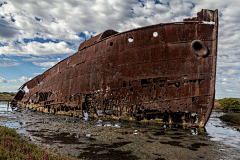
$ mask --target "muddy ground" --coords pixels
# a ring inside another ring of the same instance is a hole
[[[4,101],[11,100],[15,97],[14,96],[10,96],[6,95],[8,96],[0,96],[0,101]]]
[[[6,111],[2,111],[0,117],[0,125],[5,125],[16,129],[19,134],[24,138],[50,150],[62,155],[68,155],[85,159],[151,159],[155,160],[174,159],[238,159],[240,154],[239,150],[231,149],[229,151],[229,146],[223,144],[219,141],[212,141],[205,129],[191,128],[183,128],[179,126],[153,125],[111,121],[93,120],[89,120],[85,118],[62,116],[50,114],[45,114],[38,112],[34,112],[25,108],[18,107],[13,109],[10,108]]]

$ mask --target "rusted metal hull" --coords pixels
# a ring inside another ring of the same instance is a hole
[[[121,33],[111,30],[106,31],[80,44],[78,52],[60,62],[42,74],[25,83],[19,90],[19,96],[15,98],[22,102],[36,108],[42,107],[46,112],[59,113],[67,113],[77,115],[85,111],[97,117],[101,116],[110,115],[118,120],[118,117],[127,117],[144,122],[151,119],[154,119],[162,123],[176,123],[180,121],[183,124],[194,125],[202,127],[205,125],[209,117],[213,106],[215,91],[218,27],[218,11],[203,10],[198,13],[198,17],[184,20],[184,22],[161,24],[135,29]],[[23,89],[26,85],[30,92],[23,95],[25,96],[21,99]]]

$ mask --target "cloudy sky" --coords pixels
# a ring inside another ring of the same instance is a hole
[[[38,1],[34,0],[0,0],[0,92],[7,91],[16,91],[25,82],[48,69],[61,60],[76,52],[80,43],[85,40],[108,29],[112,29],[120,32],[139,27],[160,23],[181,21],[185,18],[196,17],[197,12],[201,11],[201,9],[210,9],[212,10],[219,9],[219,39],[218,50],[217,71],[216,98],[233,97],[240,97],[240,47],[239,43],[240,35],[240,5],[239,0],[229,0],[225,1],[219,0],[147,0],[50,0],[42,0]]]

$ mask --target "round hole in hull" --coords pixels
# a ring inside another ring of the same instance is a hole
[[[157,37],[158,35],[157,31],[156,33],[155,31],[153,34],[153,37]]]
[[[129,42],[133,42],[133,37],[131,35],[128,39]]]
[[[207,47],[203,42],[204,41],[198,40],[194,40],[191,44],[191,48],[194,53],[199,57],[203,57],[207,56],[208,52],[208,48]]]

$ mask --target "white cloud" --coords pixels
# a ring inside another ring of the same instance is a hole
[[[10,83],[8,82],[12,83],[10,82],[17,83],[18,81],[14,79],[9,80],[3,79],[5,78],[0,77],[0,83]]]
[[[0,83],[7,83],[7,82],[4,78],[0,77]]]
[[[50,67],[54,66],[57,62],[42,62],[40,63],[34,62],[32,63],[38,66],[46,67]]]
[[[0,91],[3,92],[17,92],[19,87],[22,85],[0,85]]]
[[[43,74],[41,73],[32,73],[37,76],[38,75]]]
[[[46,67],[43,69],[45,69],[49,68],[53,66],[61,60],[60,58],[54,59],[45,58],[31,57],[32,58],[22,59],[22,60],[26,62],[31,62],[35,65],[43,67]],[[32,73],[35,75],[42,74],[40,73]]]
[[[54,65],[60,61],[60,58],[56,58],[58,59],[46,59],[49,61],[45,62],[37,62],[39,61],[35,62],[37,61],[33,62],[31,62],[35,65],[45,67],[45,68],[54,66]]]
[[[51,67],[53,66],[61,60],[60,58],[54,59],[45,58],[31,57],[32,58],[22,59],[22,60],[26,62],[31,62],[35,65],[44,67],[46,68]],[[35,74],[34,72],[33,74]],[[36,74],[38,74],[37,72]]]
[[[191,17],[195,17],[197,13],[203,8],[212,10],[219,9],[219,35],[217,70],[216,97],[221,97],[225,95],[232,95],[234,90],[240,90],[240,86],[238,85],[240,74],[240,47],[239,43],[240,35],[240,30],[239,26],[240,20],[240,6],[238,0],[218,1],[220,0],[191,0],[161,0],[161,4],[155,4],[155,1],[149,0],[142,0],[141,2],[134,0],[125,1],[113,0],[93,0],[89,1],[85,0],[71,0],[53,1],[44,0],[38,1],[28,1],[10,0],[0,8],[0,14],[5,17],[0,19],[1,26],[0,37],[0,43],[6,46],[0,46],[0,54],[20,56],[34,56],[30,58],[21,59],[26,62],[31,62],[38,66],[42,66],[44,70],[58,62],[52,58],[68,54],[73,54],[82,40],[77,34],[84,33],[88,38],[104,31],[108,29],[113,29],[120,32],[139,27],[160,23],[180,21],[184,18]],[[32,39],[35,38],[50,39],[59,43],[47,42],[48,43],[33,42],[25,43],[23,39]],[[7,66],[14,66],[19,65],[19,62],[12,60],[4,60],[0,59],[0,67]],[[234,92],[236,96],[240,97],[240,93]],[[69,46],[67,42],[74,44]],[[11,22],[13,18],[16,22]]]
[[[11,82],[15,83],[19,82],[15,79],[12,79],[7,81],[9,83],[10,82],[11,84]]]
[[[54,42],[42,43],[34,41],[26,44],[18,44],[12,43],[7,46],[4,46],[0,47],[0,55],[2,54],[9,55],[22,56],[26,56],[31,55],[45,57],[43,56],[48,56],[52,57],[69,54],[73,54],[75,51],[69,47],[69,46],[66,42],[52,43]]]
[[[21,63],[17,62],[17,61],[18,60],[5,58],[0,58],[0,67],[6,67],[17,66]]]
[[[30,57],[32,58],[22,59],[22,60],[26,62],[36,62],[49,61],[49,58],[42,58],[34,57]]]
[[[21,77],[17,79],[19,80],[19,81],[23,83],[24,83],[32,79],[33,78],[28,78],[24,76]]]
[[[11,28],[5,27],[1,27],[0,25],[0,37],[9,38],[11,38],[17,35],[18,32],[15,30]]]

